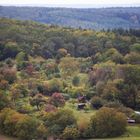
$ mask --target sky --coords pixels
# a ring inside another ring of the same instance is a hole
[[[85,7],[83,6],[88,7],[103,7],[114,6],[112,7],[117,6],[140,6],[140,0],[0,0],[0,5],[16,5],[23,6],[21,5],[41,6],[50,6],[65,7],[65,6],[68,7],[79,7],[77,6],[82,7],[80,6]]]

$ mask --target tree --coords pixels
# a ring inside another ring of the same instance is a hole
[[[58,111],[47,114],[44,119],[46,126],[48,129],[49,136],[50,135],[59,137],[63,132],[66,127],[71,126],[75,126],[76,124],[76,120],[72,112],[73,111],[67,110],[58,110]]]
[[[98,109],[102,107],[104,103],[102,99],[103,98],[101,98],[97,96],[93,97],[92,98],[90,101],[92,107],[96,109]]]
[[[79,70],[78,71],[79,65],[79,64],[77,60],[75,58],[71,57],[65,57],[61,59],[59,66],[59,68],[61,72],[63,77],[66,78],[71,76],[77,74]]]
[[[138,107],[140,104],[139,100],[140,100],[139,96],[140,94],[139,90],[140,76],[140,67],[136,65],[122,65],[124,66],[119,66],[119,71],[121,71],[120,77],[123,77],[124,80],[119,82],[117,85],[118,91],[119,89],[118,96],[118,100],[120,100],[125,106],[133,108],[138,108]]]
[[[34,139],[38,137],[38,133],[37,129],[40,124],[39,120],[36,119],[36,118],[28,116],[25,115],[23,118],[18,121],[15,127],[16,129],[15,133],[17,137],[28,140]]]
[[[38,110],[40,110],[40,106],[45,103],[46,103],[46,101],[42,94],[37,94],[32,98],[30,98],[30,103],[32,106],[36,106]]]
[[[57,59],[59,59],[66,56],[67,54],[67,50],[63,48],[60,48],[57,52]]]
[[[80,82],[80,78],[77,76],[75,76],[72,81],[72,82],[74,86],[78,86]]]
[[[8,87],[9,85],[7,80],[1,79],[0,82],[0,89],[4,90],[8,89]]]
[[[104,87],[103,92],[101,96],[102,98],[108,101],[112,101],[116,100],[116,96],[119,91],[118,90],[116,87],[116,85],[112,82],[114,81],[108,81],[106,85]]]
[[[135,52],[140,53],[140,44],[138,43],[136,43],[132,45],[130,49],[131,51]]]
[[[130,52],[130,53],[125,55],[124,59],[127,63],[132,64],[140,64],[140,57],[139,53],[135,52]]]
[[[8,81],[9,84],[11,84],[15,81],[17,77],[16,76],[16,72],[17,72],[15,68],[3,67],[1,68],[0,69],[0,75],[2,75],[3,79],[7,81]]]
[[[19,120],[20,120],[25,117],[24,116],[24,115],[19,113],[14,110],[10,110],[6,116],[4,122],[4,133],[10,136],[16,136],[15,132],[16,130],[15,126]]]
[[[8,95],[6,94],[7,93],[1,90],[0,91],[0,110],[1,110],[6,107],[10,107],[10,101]]]
[[[3,51],[3,59],[8,58],[13,58],[17,55],[20,50],[20,49],[17,43],[15,42],[10,42],[6,43],[4,48]]]
[[[0,115],[0,128],[1,132],[5,133],[9,135],[14,135],[15,130],[15,126],[14,128],[16,122],[18,121],[17,116],[16,119],[12,119],[16,117],[13,117],[14,114],[16,116],[17,115],[15,110],[13,110],[9,108],[3,108],[5,109],[1,110]]]
[[[78,139],[79,135],[80,137],[79,130],[75,127],[66,127],[63,132],[61,137],[65,139],[68,139],[73,140]]]
[[[53,95],[51,97],[49,102],[51,103],[49,104],[52,104],[57,107],[61,107],[65,105],[65,100],[62,94],[60,93],[53,93]]]
[[[118,136],[124,133],[126,129],[127,122],[126,121],[126,117],[123,113],[117,112],[115,109],[105,108],[106,107],[102,108],[96,113],[97,114],[91,117],[91,127],[93,132],[93,136],[95,137],[99,137],[103,138],[110,137]]]

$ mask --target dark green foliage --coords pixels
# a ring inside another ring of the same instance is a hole
[[[37,23],[29,21],[23,21],[9,20],[1,17],[0,22],[0,41],[1,39],[0,46],[0,60],[3,60],[9,57],[14,58],[17,54],[18,66],[20,68],[24,67],[29,55],[34,56],[41,56],[44,58],[56,58],[58,62],[62,56],[63,57],[69,54],[76,57],[88,57],[92,56],[94,63],[105,61],[112,60],[116,63],[123,63],[122,55],[126,54],[131,50],[129,49],[136,50],[135,45],[139,43],[137,43],[137,39],[133,40],[134,36],[128,30],[128,34],[119,34],[117,30],[110,32],[98,32],[87,30],[82,30],[76,29],[74,30],[70,28],[63,28],[54,26],[50,26]],[[54,61],[52,61],[51,65],[55,65],[52,68],[48,67],[50,69],[45,73],[49,76],[50,72],[57,73],[58,71]],[[89,61],[81,64],[81,71],[85,71],[87,66],[92,66],[92,63]],[[12,40],[7,43],[6,39]],[[90,57],[85,61],[90,60]],[[111,50],[113,51],[111,54]]]
[[[72,82],[74,86],[78,86],[80,82],[80,78],[77,76],[75,76],[72,81]]]
[[[97,96],[96,96],[92,97],[92,98],[90,102],[92,107],[96,109],[98,109],[102,107],[104,103],[103,99]]]
[[[1,90],[0,91],[0,110],[1,110],[6,107],[10,107],[10,103],[11,105],[8,95],[6,94],[7,93]]]
[[[140,114],[133,113],[131,117],[137,122],[135,123],[140,123]]]
[[[71,111],[67,110],[59,110],[59,111],[51,113],[46,116],[44,120],[47,128],[48,128],[49,134],[50,135],[58,136],[61,135],[65,128],[69,126],[76,125],[76,120],[74,116]]]

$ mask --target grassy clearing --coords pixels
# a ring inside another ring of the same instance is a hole
[[[132,126],[128,126],[127,128],[127,131],[123,136],[115,138],[99,139],[89,139],[92,140],[140,140],[140,126],[136,125]]]
[[[65,109],[67,109],[72,110],[78,122],[79,121],[82,119],[82,120],[86,120],[89,121],[91,116],[95,114],[96,112],[96,110],[86,110],[88,111],[82,110],[77,110],[77,104],[73,104],[69,102],[67,102],[64,108]]]

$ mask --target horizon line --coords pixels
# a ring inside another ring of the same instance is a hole
[[[115,8],[120,7],[124,8],[127,7],[125,8],[129,7],[127,8],[132,7],[140,7],[140,3],[136,4],[95,4],[97,5],[93,4],[92,5],[90,4],[85,4],[87,5],[83,4],[0,4],[0,6],[10,7],[14,6],[13,7],[15,6],[16,7],[44,7],[48,8],[46,7],[51,8],[113,8],[117,7]]]

